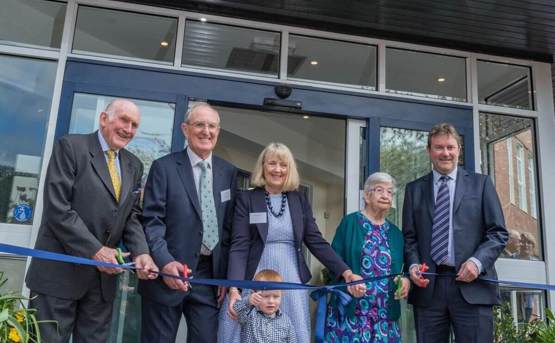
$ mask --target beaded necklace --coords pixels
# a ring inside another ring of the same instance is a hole
[[[283,215],[285,211],[286,203],[287,198],[286,193],[281,193],[281,207],[278,213],[275,213],[271,203],[269,192],[265,191],[265,199],[267,207],[272,215],[277,218]]]

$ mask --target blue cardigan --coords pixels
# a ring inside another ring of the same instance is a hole
[[[366,232],[361,227],[357,218],[357,212],[354,212],[344,217],[338,227],[332,243],[332,247],[336,252],[346,263],[354,273],[360,275],[361,271],[361,258],[362,248],[365,241]],[[391,274],[400,273],[403,265],[403,247],[404,243],[402,233],[398,227],[391,222],[387,221],[389,225],[388,235],[388,239],[392,261],[391,262]],[[399,319],[400,315],[400,302],[394,299],[396,288],[393,278],[390,278],[388,308],[388,319],[394,321]],[[355,304],[353,300],[346,310],[346,318],[354,316]],[[336,308],[335,297],[332,296],[331,303],[334,309]]]

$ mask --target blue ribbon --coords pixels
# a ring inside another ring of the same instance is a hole
[[[310,290],[312,299],[318,301],[316,316],[316,327],[315,331],[316,342],[320,343],[324,341],[324,332],[325,326],[327,294],[331,293],[335,295],[338,301],[337,306],[340,317],[345,317],[345,309],[351,300],[351,297],[339,289],[349,286],[395,277],[402,274],[394,274],[364,279],[353,282],[319,286],[309,285],[298,283],[242,280],[207,279],[189,278],[158,272],[159,276],[175,278],[194,284],[262,290]],[[98,261],[90,259],[35,249],[26,248],[7,244],[0,243],[0,253],[6,253],[62,262],[86,265],[98,267],[119,268],[129,270],[137,269],[133,264],[125,264],[121,265]],[[497,280],[486,278],[479,278],[481,281],[524,288],[539,289],[549,291],[555,291],[555,285],[522,282],[502,280]],[[441,277],[456,277],[456,274],[440,274],[427,272],[423,272],[422,275]]]

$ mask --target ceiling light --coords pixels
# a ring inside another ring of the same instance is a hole
[[[163,41],[160,43],[161,47],[168,47],[169,45],[169,43],[165,41]]]
[[[304,119],[308,119],[311,118],[307,115],[304,115],[303,117]]]
[[[318,61],[314,60],[313,60],[309,62],[311,63],[310,64],[314,66],[318,65]]]
[[[208,20],[204,17],[201,17],[200,20],[201,22],[205,22]]]
[[[447,80],[443,77],[439,77],[436,79],[438,80],[436,81],[441,83],[446,81]]]

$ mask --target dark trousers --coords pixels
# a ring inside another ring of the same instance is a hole
[[[177,306],[167,306],[152,301],[144,297],[142,299],[142,324],[141,341],[144,343],[173,343],[175,342],[181,316],[184,315],[187,323],[187,343],[216,343],[217,339],[219,310],[217,302],[217,288],[212,286],[194,285],[181,304]],[[212,278],[212,261],[211,257],[205,257],[201,256],[197,269],[194,274],[198,278]]]
[[[56,323],[43,323],[39,324],[42,342],[47,343],[67,343],[73,334],[72,343],[91,343],[106,342],[109,332],[112,309],[112,302],[105,302],[102,296],[100,286],[100,282],[97,277],[86,294],[81,299],[73,300],[59,298],[35,292],[31,290],[31,296],[30,307],[37,309],[37,319],[40,321],[56,321]]]
[[[454,332],[456,343],[493,343],[493,310],[491,305],[473,305],[468,303],[463,297],[457,284],[454,277],[447,277],[437,276],[435,282],[434,295],[428,307],[414,306],[415,323],[418,343],[448,343],[450,333],[452,328]],[[446,270],[445,273],[455,273],[454,267],[453,270]]]

